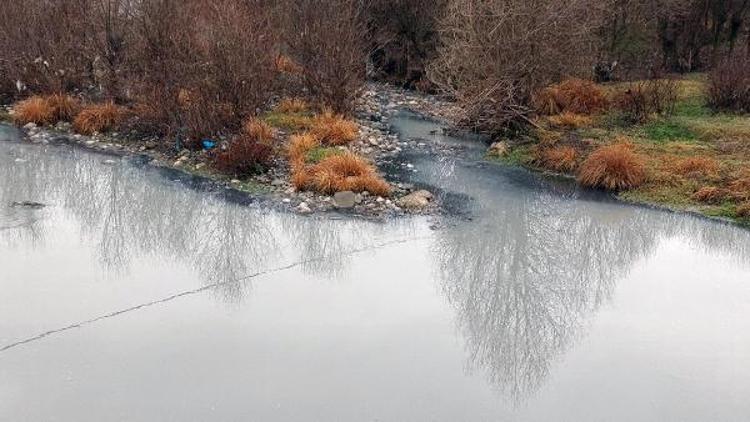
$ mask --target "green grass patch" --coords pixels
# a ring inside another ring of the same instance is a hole
[[[643,128],[645,134],[647,138],[660,143],[674,141],[688,141],[695,140],[697,136],[690,128],[674,120],[662,120],[646,124]]]
[[[712,115],[711,109],[700,99],[690,99],[692,100],[680,102],[675,106],[674,115],[682,117],[693,118],[697,118],[704,117]]]
[[[708,216],[728,218],[731,219],[737,219],[737,206],[729,202],[726,202],[721,204],[712,206],[707,206],[702,209],[701,212]]]
[[[511,165],[520,166],[525,166],[531,163],[533,160],[531,152],[531,147],[524,146],[520,146],[510,150],[510,152],[504,156],[500,157],[492,156],[487,156],[488,160],[500,162]]]
[[[284,113],[273,111],[266,114],[263,118],[265,122],[274,127],[291,131],[299,131],[307,129],[312,125],[312,116],[308,113]]]
[[[343,151],[337,148],[325,147],[318,147],[311,150],[307,153],[305,158],[307,163],[316,164],[331,156],[343,154]]]

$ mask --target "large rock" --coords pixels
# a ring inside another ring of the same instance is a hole
[[[417,210],[422,209],[430,205],[434,197],[429,191],[424,190],[420,190],[412,193],[401,198],[397,201],[397,205],[402,208],[413,210]]]
[[[356,194],[351,191],[344,191],[338,192],[334,195],[334,206],[337,208],[346,209],[354,207],[356,203]]]
[[[509,152],[509,148],[506,142],[500,141],[492,144],[489,148],[487,153],[489,156],[501,158],[506,156]]]

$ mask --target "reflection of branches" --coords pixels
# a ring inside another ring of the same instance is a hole
[[[347,263],[346,252],[381,241],[376,234],[383,228],[380,224],[328,219],[304,218],[290,214],[267,213],[257,208],[238,205],[223,198],[223,194],[187,189],[151,172],[131,166],[125,161],[109,165],[103,163],[108,157],[68,148],[54,148],[44,151],[40,147],[14,144],[1,146],[10,149],[11,155],[0,154],[0,177],[7,182],[0,185],[0,201],[32,199],[54,204],[52,215],[72,216],[78,222],[79,230],[86,243],[95,245],[99,263],[108,271],[126,273],[134,262],[147,255],[188,265],[201,275],[204,284],[218,286],[211,291],[225,301],[240,302],[251,287],[249,283],[227,283],[263,269],[269,261],[286,259],[304,262],[304,270],[328,277],[339,275]],[[52,222],[43,220],[31,226],[13,229],[13,237],[24,243],[30,234],[41,233]],[[26,155],[27,163],[16,166],[11,162],[14,155]],[[326,255],[326,260],[308,259]]]
[[[750,244],[750,234],[742,230],[689,217],[612,204],[565,200],[558,197],[530,191],[528,195],[512,198],[504,197],[503,202],[472,225],[465,225],[442,232],[436,246],[435,257],[438,261],[444,292],[458,314],[458,324],[466,339],[471,366],[486,371],[493,384],[516,400],[521,400],[537,390],[549,373],[552,362],[576,341],[588,316],[610,297],[616,283],[638,259],[649,255],[663,237],[685,234],[692,238],[702,239],[706,247],[719,248],[732,254],[743,253],[731,245],[743,245],[745,255]]]

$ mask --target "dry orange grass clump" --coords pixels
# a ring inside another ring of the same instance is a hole
[[[644,183],[646,179],[646,174],[644,160],[633,151],[633,146],[625,141],[601,147],[592,152],[581,166],[578,177],[578,181],[585,186],[604,188],[610,190],[624,190],[634,188]]]
[[[356,140],[359,133],[359,129],[357,123],[347,119],[330,111],[325,111],[319,115],[314,117],[310,133],[318,139],[322,144],[335,146],[348,144]]]
[[[125,111],[120,107],[111,102],[90,105],[86,107],[78,114],[73,123],[74,129],[78,132],[85,135],[90,135],[96,132],[102,132],[114,129],[121,123],[125,116]]]
[[[293,181],[303,183],[297,188],[310,189],[327,194],[343,191],[351,191],[358,192],[367,191],[375,195],[384,196],[389,196],[391,192],[391,186],[379,176],[374,166],[363,158],[348,152],[347,154],[329,156],[317,164],[307,168],[307,177],[296,177]]]
[[[243,129],[244,133],[256,141],[270,144],[275,138],[276,133],[273,127],[272,127],[267,123],[258,119],[252,118],[245,122]]]
[[[367,191],[378,196],[389,196],[391,192],[391,186],[379,176],[375,167],[365,159],[351,153],[330,156],[325,158],[317,164],[307,164],[306,159],[308,152],[322,145],[317,137],[309,133],[299,135],[293,135],[290,139],[288,154],[292,172],[292,182],[297,189],[304,190],[311,190],[326,194],[331,194],[341,191],[351,191],[358,192]]]
[[[67,121],[72,119],[76,114],[80,108],[79,102],[74,98],[70,96],[61,94],[55,94],[46,97],[38,96],[34,96],[20,102],[14,107],[14,119],[18,124],[34,123],[40,125],[51,124],[62,120]]]
[[[718,172],[719,166],[718,162],[714,159],[709,157],[702,157],[689,157],[675,163],[673,170],[677,173],[684,176],[709,176],[714,175]]]
[[[591,125],[594,121],[591,117],[584,115],[566,111],[557,115],[551,116],[548,119],[550,123],[554,126],[565,129],[575,129]]]
[[[569,112],[579,114],[595,114],[604,111],[608,106],[608,100],[604,91],[597,85],[594,82],[580,79],[568,79],[560,83],[544,88],[535,94],[533,100],[533,105],[540,114],[549,115],[553,115],[565,112]]]
[[[282,113],[303,113],[309,111],[309,106],[305,100],[297,98],[285,98],[276,106],[275,111]]]
[[[320,146],[320,143],[318,139],[309,133],[295,135],[291,135],[288,149],[289,159],[293,171],[304,168],[307,154],[311,150]]]
[[[576,161],[578,154],[575,148],[568,146],[556,146],[558,147],[543,148],[536,151],[535,163],[541,167],[558,172],[571,172],[575,170],[576,166]]]

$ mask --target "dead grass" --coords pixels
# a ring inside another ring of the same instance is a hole
[[[61,94],[53,94],[46,99],[54,111],[55,119],[59,121],[72,121],[81,109],[81,103],[76,99],[69,95]]]
[[[566,111],[560,114],[548,117],[548,121],[554,126],[563,129],[576,129],[589,126],[593,123],[593,119],[590,117],[585,115],[569,112]]]
[[[246,135],[259,142],[270,144],[276,138],[276,132],[273,127],[264,121],[253,118],[250,118],[243,126],[243,131]]]
[[[578,114],[596,114],[605,111],[608,107],[608,100],[605,91],[594,82],[580,79],[567,79],[559,84],[553,85],[543,89],[536,94],[533,99],[533,104],[538,113],[545,115],[553,115],[566,112]]]
[[[701,177],[715,176],[719,169],[719,164],[716,159],[709,157],[698,156],[694,157],[690,157],[682,159],[673,164],[672,170],[679,175],[692,178]]]
[[[577,153],[576,149],[570,146],[556,146],[554,147],[537,149],[535,156],[535,164],[543,168],[557,172],[566,173],[572,172],[576,169],[578,153]]]
[[[750,204],[750,159],[750,119],[744,115],[711,112],[706,103],[706,81],[704,75],[687,75],[678,79],[602,85],[614,107],[625,92],[642,97],[633,102],[633,109],[613,110],[605,115],[595,116],[591,125],[580,127],[574,122],[570,124],[554,115],[538,119],[541,127],[534,131],[535,145],[528,148],[532,158],[525,164],[558,172],[576,172],[579,182],[583,185],[619,191],[618,195],[627,200],[665,205],[683,209],[697,209],[706,214],[736,218],[741,217],[739,208]],[[572,151],[565,151],[565,146],[576,148],[578,166],[573,168]],[[585,151],[599,147],[587,157]]]
[[[16,104],[14,108],[14,113],[13,117],[17,124],[24,125],[22,124],[33,123],[39,125],[44,125],[52,123],[54,116],[54,111],[46,99],[38,96],[33,96]]]
[[[288,151],[289,161],[293,170],[300,169],[306,165],[306,159],[308,152],[320,146],[320,142],[316,137],[308,133],[303,134],[291,135],[289,142]]]
[[[728,185],[728,190],[729,194],[734,200],[741,201],[746,201],[750,200],[750,177],[744,176],[731,181]]]
[[[357,123],[332,112],[327,110],[313,118],[312,125],[310,133],[320,140],[321,144],[335,146],[348,144],[356,140],[359,133],[359,129]]]
[[[315,163],[308,162],[309,153],[322,145],[319,138],[309,132],[304,134],[294,135],[290,138],[288,150],[289,160],[292,172],[291,179],[293,185],[299,190],[310,190],[325,194],[331,194],[341,191],[368,192],[381,196],[389,196],[391,192],[391,187],[377,172],[376,168],[364,158],[351,153],[332,154],[324,156],[319,162]]]
[[[699,189],[693,194],[691,198],[696,201],[709,204],[716,204],[720,203],[725,200],[727,195],[727,191],[718,187],[712,186],[706,186]]]
[[[646,181],[645,160],[633,151],[633,145],[621,138],[617,143],[601,147],[592,152],[582,165],[579,171],[578,182],[585,186],[594,187],[617,191],[631,189],[641,185]]]
[[[40,125],[54,124],[58,121],[70,121],[77,114],[81,104],[74,98],[68,95],[60,94],[56,94],[48,96],[34,96],[15,104],[13,117],[17,124],[22,124],[33,123]]]
[[[285,98],[275,107],[275,111],[281,113],[304,113],[309,111],[309,104],[305,100],[298,98]]]
[[[107,103],[95,104],[84,107],[74,120],[73,125],[74,129],[79,133],[86,135],[90,135],[96,132],[104,132],[116,129],[123,120],[125,116],[125,110],[111,102],[105,102]]]
[[[363,158],[353,154],[331,155],[308,169],[310,177],[302,178],[307,183],[297,188],[305,188],[328,194],[332,194],[342,191],[367,192],[380,196],[389,196],[391,192],[391,186],[379,176],[374,166]]]

